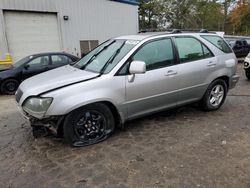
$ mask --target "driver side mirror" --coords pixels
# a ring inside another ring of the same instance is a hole
[[[129,68],[129,73],[132,74],[142,74],[146,72],[146,66],[145,62],[141,61],[132,61]]]
[[[135,77],[135,74],[144,74],[146,71],[146,66],[145,62],[141,61],[132,61],[130,65],[129,70],[130,75],[128,76],[128,80],[129,82],[133,82]]]
[[[24,67],[26,70],[30,67],[29,63],[28,65],[27,63]]]

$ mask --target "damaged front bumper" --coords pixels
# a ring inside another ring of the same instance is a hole
[[[62,137],[63,136],[63,132],[60,128],[63,123],[64,119],[64,116],[53,116],[42,119],[38,119],[30,115],[26,112],[23,110],[21,106],[17,105],[18,106],[18,110],[22,115],[22,116],[24,119],[29,121],[33,131],[33,136],[36,138],[46,136],[51,134],[58,137]]]
[[[29,121],[31,126],[33,130],[33,136],[36,138],[45,136],[50,135],[54,135],[58,137],[60,137],[63,135],[62,130],[60,127],[63,123],[64,119],[64,116],[54,116],[48,117],[44,119],[38,119],[34,117],[33,117],[26,112],[19,106],[18,105],[18,109],[19,111],[22,115],[24,119]]]
[[[29,121],[31,126],[33,129],[33,133],[34,137],[38,137],[50,135],[52,134],[58,137],[62,136],[62,131],[60,128],[61,124],[62,125],[64,118],[64,116],[54,116],[44,119],[38,119],[33,117],[29,117]]]

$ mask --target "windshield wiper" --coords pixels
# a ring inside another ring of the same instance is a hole
[[[90,64],[100,53],[106,49],[116,41],[114,39],[112,42],[105,46],[99,51],[91,56],[91,58],[86,62],[87,63],[80,68],[83,70],[84,70],[86,66]]]
[[[118,54],[119,54],[123,46],[124,46],[126,42],[125,40],[122,44],[114,53],[108,60],[104,65],[100,72],[100,75],[102,75],[107,67],[108,67],[109,64],[112,64],[113,61],[117,55]]]

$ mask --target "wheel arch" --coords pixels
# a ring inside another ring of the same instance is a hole
[[[3,79],[2,78],[1,83],[2,83],[7,80],[13,80],[11,79],[18,81],[20,84],[21,82],[21,80],[19,78],[15,77],[8,77]]]
[[[204,91],[202,95],[201,100],[203,98],[210,84],[214,82],[215,80],[220,79],[224,80],[226,83],[227,89],[227,93],[229,89],[229,76],[225,75],[220,75],[222,76],[217,77],[211,81],[210,82],[207,86],[207,87]]]
[[[97,103],[103,103],[108,106],[112,113],[114,117],[115,121],[115,126],[118,127],[122,127],[123,125],[123,121],[124,121],[115,105],[111,102],[109,101],[101,101]]]
[[[211,82],[211,83],[218,79],[220,79],[224,80],[227,86],[227,92],[229,88],[229,77],[227,75],[223,75],[223,76],[218,77]]]

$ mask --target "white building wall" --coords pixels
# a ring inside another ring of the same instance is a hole
[[[6,40],[5,28],[4,24],[3,11],[6,10],[32,11],[47,12],[53,12],[57,13],[59,30],[61,41],[61,50],[77,55],[80,55],[80,40],[99,40],[99,44],[109,38],[121,35],[134,34],[138,32],[138,6],[131,5],[107,0],[0,0],[0,59],[8,52],[8,46]],[[63,20],[63,16],[70,16],[68,21]]]

